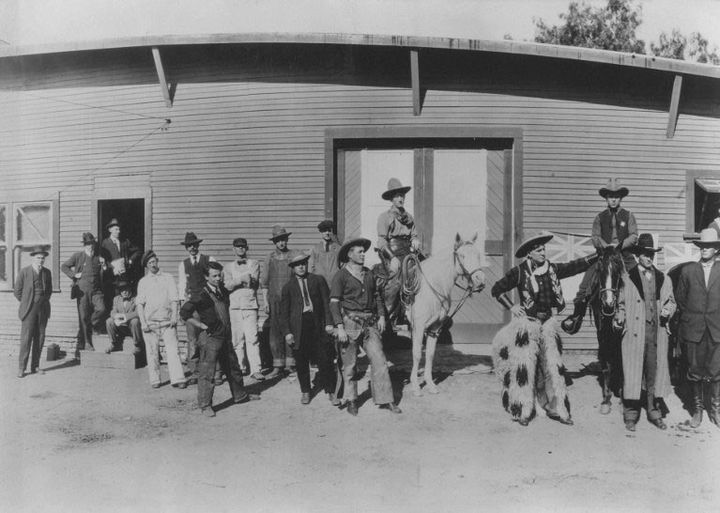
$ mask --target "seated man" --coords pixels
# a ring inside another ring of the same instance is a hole
[[[401,314],[400,301],[400,284],[399,279],[402,260],[411,252],[417,252],[420,247],[420,243],[413,216],[404,209],[405,197],[411,186],[402,186],[401,182],[395,178],[391,178],[388,183],[388,189],[382,194],[382,198],[391,202],[392,204],[389,210],[380,214],[377,225],[378,238],[377,249],[385,270],[386,283],[384,288],[385,304],[389,318],[394,324]]]
[[[637,223],[633,214],[620,206],[622,199],[630,193],[626,187],[619,186],[616,179],[612,177],[607,186],[599,189],[599,195],[606,199],[607,208],[595,216],[592,228],[592,244],[598,251],[610,246],[618,247],[622,253],[623,261],[627,272],[637,264],[630,250],[636,244],[638,237]],[[561,324],[563,330],[569,334],[574,334],[578,332],[582,324],[589,298],[593,291],[592,287],[597,271],[597,266],[593,265],[586,272],[579,286],[577,294],[574,300],[574,309],[573,314],[565,319]]]
[[[106,351],[108,354],[117,349],[122,349],[123,340],[125,336],[132,336],[135,347],[134,353],[140,353],[143,342],[142,330],[136,309],[136,301],[132,294],[132,288],[130,283],[126,281],[118,281],[119,294],[114,297],[112,309],[109,317],[106,321],[107,332],[110,338],[111,344]]]

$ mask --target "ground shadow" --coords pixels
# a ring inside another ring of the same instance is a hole
[[[47,373],[48,372],[59,370],[66,368],[74,367],[80,365],[80,359],[70,360],[60,361],[56,364],[52,366],[46,366],[41,368],[42,371]]]

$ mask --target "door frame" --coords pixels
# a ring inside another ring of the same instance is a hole
[[[93,198],[93,207],[91,210],[91,226],[98,226],[100,201],[105,200],[132,199],[144,199],[144,242],[143,247],[147,250],[152,248],[152,192],[150,187],[122,187],[121,189],[115,190],[107,188],[100,189],[96,189]],[[98,234],[98,242],[100,242],[108,235],[104,234]]]
[[[399,141],[400,139],[433,141],[454,139],[477,140],[509,140],[511,147],[510,153],[513,159],[506,159],[506,172],[509,172],[510,180],[505,189],[505,215],[503,241],[503,248],[486,248],[487,254],[504,255],[504,268],[509,269],[513,263],[512,256],[523,235],[522,181],[523,171],[523,131],[521,127],[484,125],[401,125],[389,127],[340,127],[325,129],[325,217],[336,221],[339,235],[343,235],[340,217],[344,211],[344,178],[342,159],[338,158],[345,149],[363,149],[363,141]],[[432,206],[432,177],[425,171],[428,165],[432,165],[432,152],[415,149],[415,187],[414,196],[417,205],[423,204]],[[432,227],[432,216],[428,216],[423,210],[414,213],[419,225]]]

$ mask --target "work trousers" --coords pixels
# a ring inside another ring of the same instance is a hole
[[[691,342],[685,342],[685,355],[687,360],[688,370],[688,379],[691,381],[707,381],[711,382],[720,381],[720,343],[713,340],[707,328],[701,340],[697,343]]]
[[[370,361],[371,373],[371,391],[374,403],[379,405],[394,402],[393,392],[385,355],[382,349],[381,335],[375,326],[369,326],[365,328],[360,324],[346,316],[343,321],[348,337],[349,343],[344,347],[340,347],[340,355],[342,366],[342,375],[345,392],[343,396],[349,400],[356,400],[358,396],[357,388],[356,373],[358,348],[362,345]]]
[[[211,408],[214,389],[214,382],[213,378],[218,364],[226,376],[235,402],[241,402],[247,394],[243,387],[243,377],[236,354],[232,347],[229,335],[208,335],[206,331],[201,331],[198,340],[199,349],[198,404],[201,409]]]
[[[81,296],[77,298],[77,306],[79,322],[79,329],[77,337],[77,349],[81,350],[85,349],[86,345],[93,347],[92,340],[93,328],[98,329],[103,318],[106,312],[104,301],[104,295],[99,289],[95,291],[81,291]]]
[[[164,327],[154,327],[150,323],[151,331],[144,334],[148,372],[151,386],[161,382],[160,373],[160,356],[159,343],[161,339],[164,342],[168,369],[171,384],[177,384],[186,382],[181,361],[177,333],[176,328],[168,326]]]
[[[141,324],[139,318],[130,319],[126,325],[117,326],[111,316],[106,321],[106,328],[113,347],[118,347],[122,348],[123,339],[127,336],[132,336],[135,346],[140,347],[143,341],[143,334]]]
[[[327,340],[321,327],[316,327],[312,311],[302,315],[301,339],[296,341],[297,349],[293,350],[296,363],[297,374],[300,387],[302,393],[311,393],[310,363],[312,359],[318,364],[317,385],[327,392],[335,392],[336,376],[333,370],[327,345]]]
[[[281,297],[273,298],[269,298],[270,310],[269,323],[270,321],[269,341],[273,359],[273,367],[278,368],[291,367],[295,365],[295,361],[292,355],[292,349],[286,342],[281,327],[279,318]]]
[[[246,355],[251,374],[260,373],[262,367],[261,365],[260,350],[258,338],[258,309],[230,309],[230,315],[232,334],[232,343],[239,362],[241,365]]]
[[[48,321],[47,312],[47,305],[45,301],[33,303],[32,307],[21,324],[19,362],[19,370],[24,372],[27,366],[29,357],[31,361],[31,371],[38,369],[45,338],[46,326]]]

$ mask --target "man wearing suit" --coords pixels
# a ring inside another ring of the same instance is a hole
[[[103,257],[96,255],[96,239],[91,233],[85,232],[82,237],[83,251],[75,253],[61,265],[61,269],[67,276],[73,280],[73,291],[70,296],[76,298],[79,322],[79,329],[77,337],[77,350],[87,349],[93,351],[92,338],[93,328],[98,329],[105,316],[106,310],[102,285],[108,269],[107,263]]]
[[[120,281],[127,281],[134,288],[137,278],[137,266],[142,254],[140,250],[127,239],[123,240],[120,239],[121,231],[121,226],[117,219],[114,218],[105,226],[110,235],[102,241],[100,248],[100,254],[112,269],[114,277],[114,281],[108,280],[105,285],[104,294],[106,301],[106,310],[112,307],[113,298],[120,292],[118,285]]]
[[[334,394],[335,386],[335,378],[330,361],[327,338],[323,334],[323,326],[326,333],[333,332],[332,319],[329,309],[329,289],[324,277],[307,272],[309,255],[301,254],[290,260],[288,264],[293,272],[293,277],[282,287],[280,304],[279,321],[286,343],[292,348],[296,364],[297,375],[301,390],[301,404],[309,404],[311,388],[310,377],[310,362],[313,357],[318,365],[318,380],[323,386],[332,404],[339,404]]]
[[[14,288],[14,295],[20,302],[18,314],[21,321],[19,364],[18,378],[23,378],[28,360],[31,354],[31,373],[36,373],[39,368],[39,362],[44,342],[47,322],[50,316],[50,297],[52,293],[52,280],[51,271],[43,266],[44,261],[48,254],[43,248],[37,247],[30,253],[33,263],[21,270],[16,280]]]
[[[720,243],[717,232],[711,228],[702,230],[699,240],[694,242],[701,250],[701,260],[684,266],[681,271],[676,292],[676,301],[681,313],[678,334],[682,342],[688,370],[687,377],[691,384],[693,395],[693,417],[687,424],[694,429],[701,425],[704,406],[704,383],[710,393],[710,408],[708,416],[712,422],[720,427],[720,264],[716,259]]]
[[[122,342],[124,337],[130,335],[133,339],[136,353],[140,352],[143,342],[142,329],[136,308],[136,300],[133,296],[130,283],[126,281],[118,281],[119,294],[114,297],[112,309],[106,323],[107,332],[112,343],[105,353],[111,353],[114,349],[118,348],[122,349]]]

